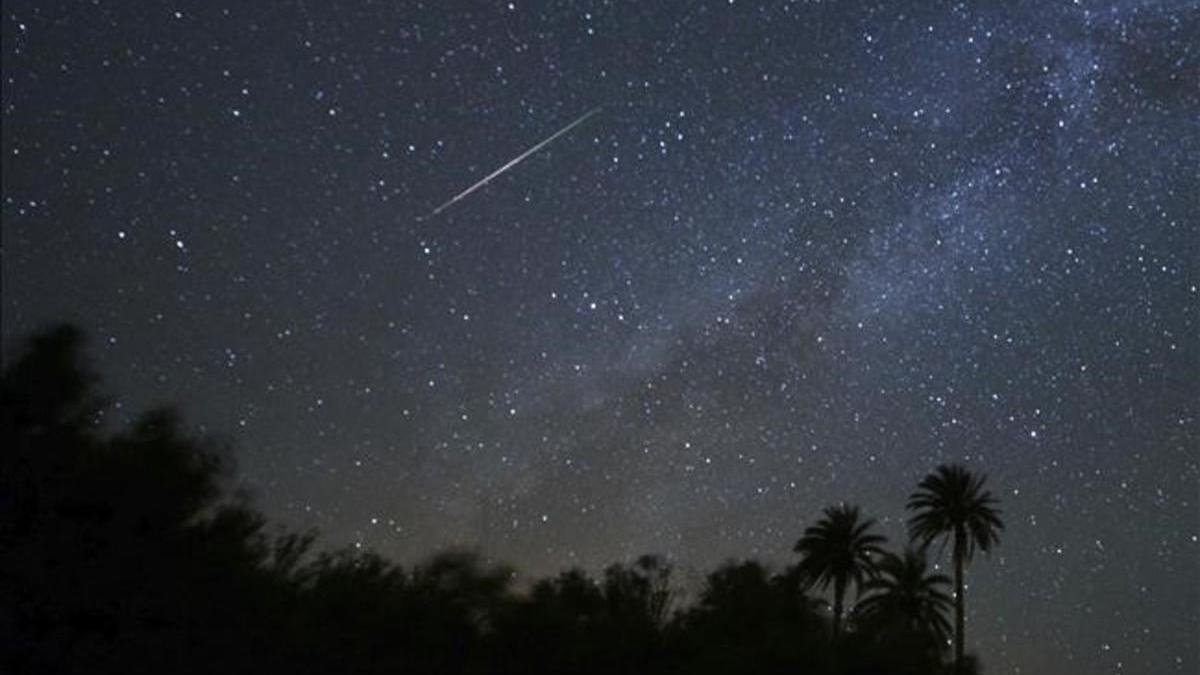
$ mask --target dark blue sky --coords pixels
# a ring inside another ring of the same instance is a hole
[[[1200,349],[1197,327],[1200,250],[1200,11],[1192,2],[796,3],[434,2],[124,3],[10,1],[3,14],[3,333],[6,347],[48,321],[73,319],[89,330],[120,421],[155,403],[177,403],[192,422],[234,441],[241,480],[271,517],[290,526],[319,526],[329,546],[360,543],[406,562],[448,545],[473,545],[534,575],[654,551],[670,555],[692,579],[725,558],[753,556],[784,565],[801,530],[828,504],[854,500],[901,541],[904,498],[929,469],[951,459],[988,472],[1008,523],[998,551],[969,568],[969,643],[993,673],[1194,673],[1200,665]],[[432,209],[598,105],[600,113],[436,216]]]

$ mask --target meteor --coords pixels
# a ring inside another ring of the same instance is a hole
[[[426,218],[435,216],[516,165],[528,157],[579,125],[598,112],[602,106],[597,106],[547,138],[533,146],[460,193],[433,210]]]

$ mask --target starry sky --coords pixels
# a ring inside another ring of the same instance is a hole
[[[327,546],[364,545],[406,563],[445,546],[473,545],[536,576],[576,564],[591,570],[641,552],[664,552],[693,580],[726,558],[755,556],[782,566],[801,531],[830,503],[857,501],[896,542],[903,538],[904,500],[924,474],[944,460],[987,471],[1008,525],[997,550],[968,569],[968,643],[992,673],[1194,673],[1200,665],[1200,292],[1200,7],[1183,0],[944,2],[395,2],[151,3],[8,1],[3,8],[3,333],[6,350],[47,322],[72,319],[88,329],[119,422],[152,405],[176,403],[192,423],[233,443],[240,483],[275,522],[321,529]],[[432,210],[595,107],[597,113],[440,214]]]

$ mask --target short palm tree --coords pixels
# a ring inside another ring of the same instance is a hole
[[[944,574],[930,574],[925,554],[908,547],[901,556],[887,554],[878,564],[880,575],[866,583],[865,590],[868,594],[855,608],[855,612],[863,621],[886,627],[900,628],[907,634],[928,636],[937,645],[939,654],[944,649],[952,630],[947,617],[953,604],[948,591],[951,581]]]
[[[965,627],[964,614],[964,565],[971,560],[976,549],[987,552],[998,543],[999,533],[1004,527],[995,505],[999,502],[983,487],[987,476],[974,473],[959,465],[941,465],[923,479],[908,501],[907,508],[915,513],[908,523],[911,537],[924,551],[934,539],[943,538],[953,543],[955,618],[954,652],[956,669],[962,669]]]
[[[823,516],[818,522],[806,529],[793,550],[803,556],[798,567],[814,586],[823,590],[832,584],[834,588],[833,619],[832,629],[835,641],[840,635],[845,593],[852,582],[860,593],[867,579],[876,576],[875,557],[882,554],[881,546],[885,541],[885,537],[870,532],[876,522],[872,519],[861,520],[858,506],[841,505],[825,508]]]

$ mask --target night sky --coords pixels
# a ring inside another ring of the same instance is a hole
[[[152,405],[176,403],[191,423],[234,444],[240,483],[275,522],[320,528],[325,546],[362,545],[407,563],[447,546],[471,545],[534,576],[577,564],[591,570],[645,551],[666,553],[692,582],[727,557],[757,557],[782,566],[801,532],[827,504],[856,501],[897,541],[903,537],[904,500],[925,473],[947,460],[987,472],[1008,524],[997,550],[968,568],[968,643],[992,673],[1197,673],[1200,651],[1200,8],[1185,0],[1102,2],[438,2],[11,2],[3,6],[3,334],[6,353],[39,326],[70,319],[87,329],[119,424]],[[597,113],[441,213],[432,210],[598,106]]]

